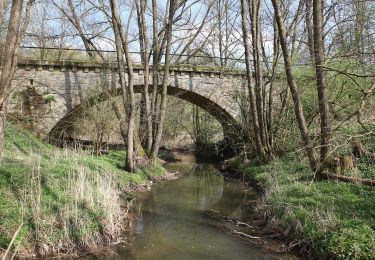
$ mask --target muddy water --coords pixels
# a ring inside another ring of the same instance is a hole
[[[236,259],[289,259],[294,257],[265,248],[239,238],[229,232],[222,219],[212,218],[210,212],[221,216],[244,219],[246,214],[249,214],[249,207],[246,202],[255,199],[255,191],[237,182],[228,181],[218,175],[215,167],[209,164],[192,164],[194,160],[189,157],[184,159],[184,168],[187,173],[184,177],[154,186],[150,191],[140,193],[137,197],[136,209],[138,218],[131,241],[131,246],[116,248],[114,253],[99,258],[104,259]]]

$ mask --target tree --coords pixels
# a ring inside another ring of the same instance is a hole
[[[150,159],[154,162],[156,161],[159,149],[162,136],[163,126],[167,105],[167,90],[170,78],[170,55],[172,43],[172,28],[174,16],[176,9],[176,0],[169,0],[169,8],[168,17],[166,23],[166,40],[165,57],[163,78],[161,100],[160,107],[160,111],[157,123],[156,135],[152,145],[152,147],[150,155]]]
[[[316,75],[317,88],[318,96],[320,117],[321,139],[321,145],[320,152],[321,162],[325,161],[331,150],[331,130],[329,109],[328,102],[328,93],[324,71],[324,53],[323,30],[323,0],[313,0],[313,21],[314,43],[314,56]]]
[[[315,55],[314,46],[313,33],[312,14],[312,9],[311,11],[312,5],[312,0],[305,0],[305,12],[306,10],[305,19],[306,27],[308,39],[308,46],[310,58],[313,65],[315,62]]]
[[[112,17],[112,23],[115,39],[120,78],[120,83],[122,91],[123,101],[125,109],[129,113],[127,132],[127,142],[126,165],[126,169],[131,172],[135,170],[134,153],[134,145],[135,121],[136,109],[135,104],[134,83],[133,62],[130,55],[128,36],[128,29],[124,32],[116,0],[110,0],[110,4]],[[128,81],[126,80],[124,72],[124,64],[127,64],[126,69],[128,76]],[[128,101],[129,105],[127,106]]]
[[[273,150],[272,112],[273,96],[273,85],[275,70],[278,60],[278,39],[277,35],[273,38],[274,54],[272,62],[272,69],[268,64],[267,56],[262,39],[262,23],[260,14],[261,8],[260,1],[241,1],[242,33],[245,50],[245,58],[247,82],[248,87],[250,108],[253,131],[256,147],[257,155],[261,161],[265,162],[274,159]],[[247,29],[247,17],[249,13],[250,19],[251,45]],[[265,74],[269,74],[269,82],[265,81]],[[251,54],[253,58],[253,62],[251,64]],[[254,73],[254,80],[253,75],[252,70]]]
[[[261,141],[259,128],[257,111],[255,103],[255,94],[253,85],[252,81],[253,75],[252,77],[250,46],[247,25],[247,7],[246,0],[241,0],[241,6],[242,28],[243,38],[245,50],[246,73],[246,77],[247,81],[246,82],[249,94],[249,98],[250,108],[252,123],[254,130],[254,136],[256,147],[256,152],[262,157],[264,156],[264,152]]]
[[[288,85],[293,98],[295,114],[297,120],[300,133],[301,137],[309,159],[310,166],[313,171],[316,171],[318,167],[316,156],[313,143],[311,140],[307,127],[302,104],[300,96],[293,74],[291,64],[290,54],[288,49],[284,26],[280,9],[280,5],[279,0],[272,0],[273,8],[274,6],[275,16],[279,33],[280,40],[280,44],[282,49],[284,59],[285,67],[285,71],[287,78]]]
[[[18,47],[27,27],[29,21],[31,5],[35,2],[32,0],[28,0],[25,13],[24,22],[22,26],[22,14],[24,1],[20,0],[12,0],[10,15],[5,42],[1,51],[0,70],[1,68],[0,85],[0,158],[2,155],[4,140],[4,132],[6,120],[6,116],[7,100],[11,90],[11,81],[17,65],[17,61]],[[4,2],[0,0],[0,19],[1,17],[0,26],[3,22],[4,16]]]
[[[139,42],[141,54],[141,62],[143,63],[144,73],[144,81],[143,79],[144,86],[142,100],[142,104],[144,104],[141,108],[144,112],[141,119],[141,125],[143,120],[146,125],[146,150],[147,154],[150,154],[152,147],[153,138],[152,125],[152,121],[151,106],[149,94],[149,52],[148,54],[149,49],[148,47],[149,43],[148,39],[146,21],[145,15],[147,6],[147,0],[139,0],[140,3],[136,0],[137,14],[137,18],[139,33]]]
[[[77,4],[72,0],[67,0],[67,8],[65,8],[61,5],[59,5],[56,1],[52,0],[52,2],[68,20],[78,33],[78,35],[81,39],[87,52],[91,59],[94,59],[98,58],[102,60],[106,60],[102,54],[93,41],[96,36],[89,37],[87,32],[84,29],[82,25],[82,18],[77,13],[77,7],[85,3],[81,1]],[[89,10],[87,7],[83,13],[88,14]]]

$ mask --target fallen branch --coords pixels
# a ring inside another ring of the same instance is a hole
[[[10,250],[15,240],[23,225],[23,223],[21,223],[19,227],[13,236],[13,237],[9,245],[2,258],[4,260],[6,259],[6,257]]]
[[[230,231],[234,234],[238,235],[251,239],[261,239],[261,237],[252,236],[247,234],[246,233],[235,230]]]
[[[355,184],[359,184],[369,186],[375,186],[375,180],[371,179],[365,179],[353,177],[345,176],[341,175],[331,174],[327,172],[321,172],[320,175],[323,179],[331,180],[335,180],[343,182],[351,183]]]
[[[253,226],[247,223],[239,221],[238,219],[235,224],[238,226],[253,227]]]

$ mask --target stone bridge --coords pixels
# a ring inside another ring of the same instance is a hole
[[[40,61],[24,59],[20,59],[12,84],[13,90],[8,102],[9,115],[24,120],[28,115],[32,115],[30,122],[42,137],[51,136],[58,136],[72,117],[82,112],[82,102],[88,99],[90,94],[105,97],[109,96],[104,94],[117,95],[121,93],[118,82],[118,70],[115,63],[100,63],[69,61]],[[244,83],[244,72],[240,70],[222,69],[198,66],[186,65],[182,66],[171,66],[171,79],[168,88],[168,94],[188,101],[202,108],[212,114],[223,126],[224,134],[238,134],[237,122],[240,112],[239,100],[245,90]],[[134,64],[135,82],[135,91],[139,93],[143,88],[143,66]]]

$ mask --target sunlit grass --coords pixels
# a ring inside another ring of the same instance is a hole
[[[56,253],[72,253],[82,250],[90,250],[99,245],[112,242],[120,237],[122,231],[126,226],[125,215],[127,204],[120,196],[130,183],[143,183],[153,175],[160,175],[165,171],[161,166],[150,168],[145,167],[132,174],[124,171],[125,152],[117,151],[110,151],[107,155],[93,156],[89,151],[75,151],[57,148],[43,142],[31,134],[8,123],[6,131],[5,154],[0,169],[0,248],[6,249],[18,227],[23,223],[22,227],[14,243],[12,250],[17,248],[19,254],[32,255],[35,251],[41,255]]]
[[[311,245],[319,255],[333,255],[340,259],[375,259],[375,188],[364,186],[332,181],[313,181],[313,176],[309,168],[307,160],[296,154],[290,154],[265,166],[241,166],[237,161],[237,168],[244,174],[263,187],[264,193],[259,210],[268,216],[271,223],[283,230],[290,230],[291,235]]]

